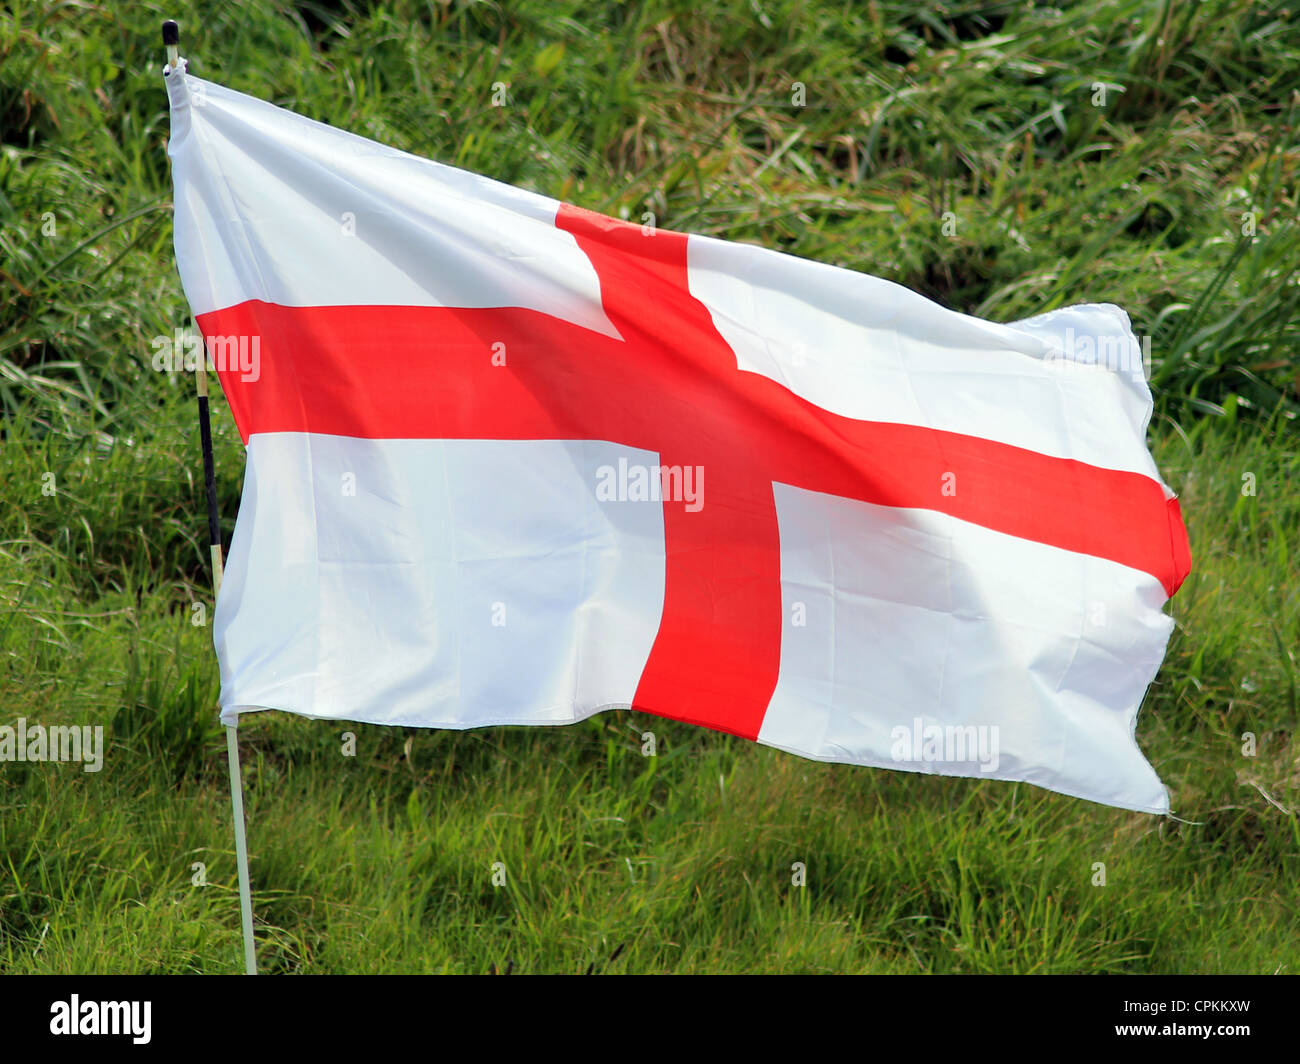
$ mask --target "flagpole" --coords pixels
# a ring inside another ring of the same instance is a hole
[[[252,915],[251,893],[242,782],[237,741],[237,723],[226,725],[227,749],[236,850],[245,972],[250,975],[257,974],[257,967]],[[208,532],[214,602],[220,593],[224,569],[216,490],[209,407],[205,348],[196,367],[196,384],[199,422],[208,517]],[[170,70],[176,70],[179,64],[179,27],[175,20],[166,20],[162,26],[162,37]]]

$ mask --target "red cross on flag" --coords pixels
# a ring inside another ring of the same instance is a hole
[[[695,723],[824,761],[1021,781],[1128,809],[1168,812],[1167,792],[1134,741],[1137,711],[1173,628],[1162,608],[1191,564],[1181,513],[1144,445],[1151,404],[1139,346],[1121,309],[1083,304],[1004,326],[950,311],[885,280],[749,246],[625,223],[383,146],[177,71],[167,77],[171,102],[176,254],[183,283],[248,452],[244,492],[215,619],[223,720],[268,708],[328,719],[438,728],[568,723],[616,706]]]

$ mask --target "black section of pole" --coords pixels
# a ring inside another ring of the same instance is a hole
[[[169,68],[174,69],[179,65],[179,26],[175,20],[166,20],[162,26],[162,36]]]
[[[218,513],[208,396],[200,393],[198,400],[200,431],[204,472],[204,481],[207,500],[209,540],[209,546],[221,547],[221,537]]]

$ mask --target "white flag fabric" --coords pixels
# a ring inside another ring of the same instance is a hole
[[[1126,809],[1167,813],[1169,796],[1134,740],[1138,709],[1173,627],[1162,607],[1191,566],[1181,514],[1144,444],[1151,400],[1136,339],[1119,307],[1083,304],[1004,326],[953,312],[885,280],[753,247],[625,223],[377,144],[188,75],[170,72],[176,254],[182,281],[248,452],[244,491],[215,620],[223,721],[266,708],[328,719],[435,728],[568,723],[616,706],[693,722],[822,761],[1026,782]]]

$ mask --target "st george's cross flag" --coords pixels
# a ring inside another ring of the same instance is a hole
[[[1161,662],[1173,622],[1162,610],[1191,565],[1181,514],[1144,444],[1152,403],[1136,338],[1119,307],[1087,303],[1004,326],[948,310],[892,282],[756,247],[623,222],[375,143],[186,74],[170,73],[176,253],[181,279],[248,453],[243,494],[215,619],[223,721],[266,708],[326,719],[435,728],[568,723],[616,707],[687,721],[823,761],[1018,781],[1115,806],[1163,814],[1169,796],[1134,739],[1138,708]]]

